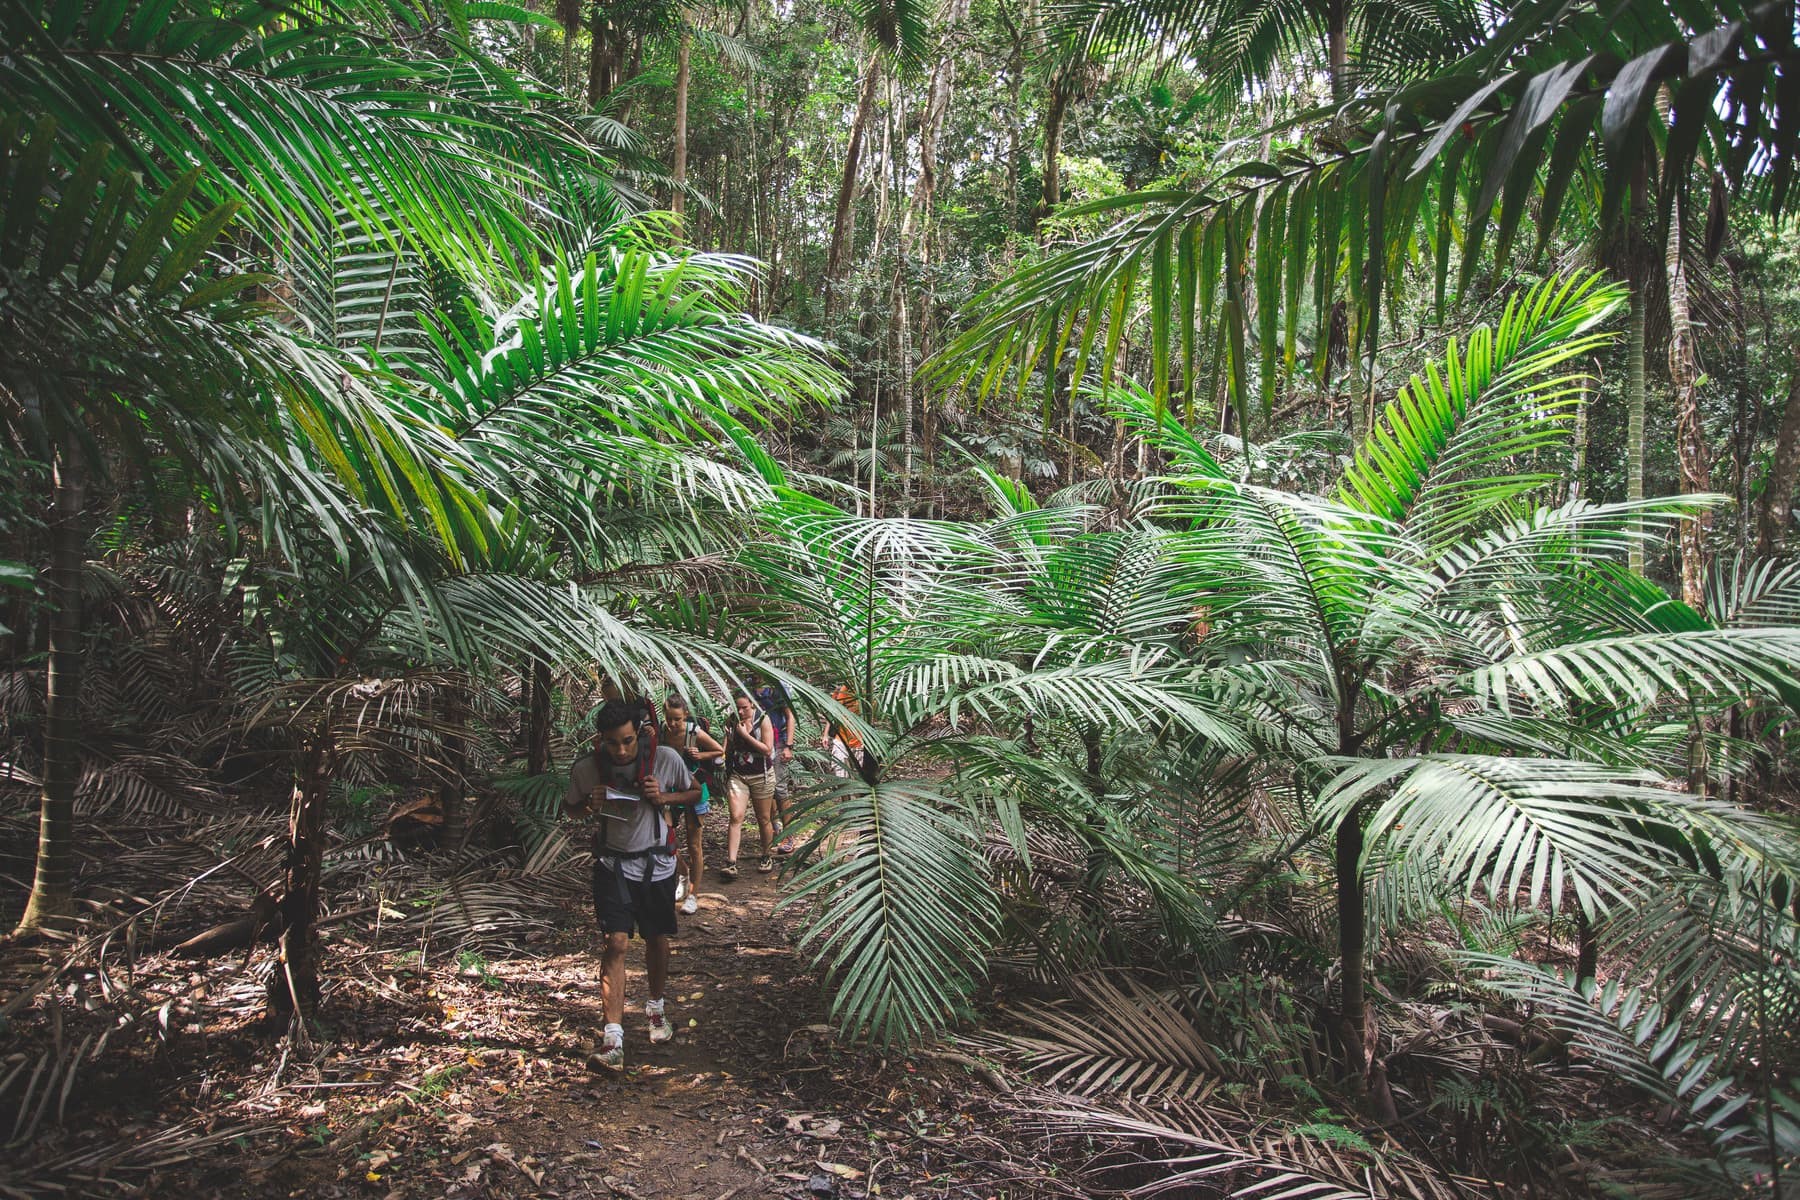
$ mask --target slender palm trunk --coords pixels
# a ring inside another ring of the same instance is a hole
[[[328,716],[306,742],[292,797],[288,848],[284,868],[283,893],[278,906],[278,965],[268,984],[269,1012],[275,1023],[283,1026],[295,1016],[311,1018],[316,1012],[320,996],[316,926],[319,909],[325,822],[333,749]]]
[[[451,849],[460,848],[467,835],[467,746],[462,731],[467,719],[468,709],[463,687],[458,683],[453,683],[445,689],[441,711],[444,724],[443,747],[445,778],[439,787],[439,804],[444,816],[442,846]]]
[[[1641,502],[1644,498],[1645,423],[1646,417],[1646,290],[1639,271],[1632,270],[1628,282],[1630,307],[1627,330],[1627,444],[1625,449],[1628,501]],[[1641,575],[1646,567],[1641,539],[1642,521],[1634,517],[1630,523],[1633,536],[1628,551],[1628,566],[1631,571]]]
[[[1377,1024],[1368,1006],[1364,962],[1366,951],[1366,917],[1361,864],[1365,841],[1360,808],[1351,810],[1334,830],[1335,893],[1340,965],[1341,1014],[1340,1027],[1350,1077],[1377,1120],[1387,1125],[1398,1121],[1397,1107],[1377,1047]],[[1340,755],[1355,757],[1360,749],[1354,725],[1354,685],[1341,679],[1338,719]]]
[[[83,511],[86,485],[85,470],[73,435],[65,439],[52,470],[54,520],[51,530],[51,564],[45,580],[54,609],[49,625],[43,781],[40,803],[39,836],[33,886],[17,931],[27,933],[56,925],[73,915],[72,879],[76,789],[80,772],[79,698],[83,672],[83,617],[80,586],[87,545]]]
[[[680,36],[677,55],[677,69],[675,82],[673,146],[671,172],[673,187],[670,208],[678,216],[685,212],[685,185],[687,172],[688,100],[690,76],[691,31],[684,27]]]
[[[527,725],[526,736],[527,772],[534,776],[543,774],[549,770],[552,715],[552,679],[549,663],[542,658],[533,658],[529,668],[527,686]]]
[[[869,52],[856,112],[850,133],[836,204],[832,238],[827,260],[825,278],[824,311],[827,318],[831,315],[837,298],[836,294],[846,266],[852,229],[851,220],[864,140],[882,70],[880,52],[872,48]]]
[[[1348,6],[1346,0],[1332,0],[1327,11],[1327,42],[1329,81],[1334,104],[1342,104],[1348,97],[1347,36]]]
[[[1584,382],[1578,395],[1575,419],[1573,455],[1566,499],[1571,502],[1579,500],[1583,492],[1583,481],[1586,473],[1589,444],[1589,417],[1591,402],[1589,389]]]

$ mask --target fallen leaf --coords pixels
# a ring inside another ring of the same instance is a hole
[[[849,1180],[859,1179],[865,1174],[862,1170],[840,1163],[820,1161],[815,1164],[819,1169]]]

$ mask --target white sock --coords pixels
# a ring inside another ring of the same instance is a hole
[[[608,1023],[604,1026],[603,1039],[609,1046],[622,1046],[624,1033],[622,1025],[615,1023]]]
[[[648,1000],[646,1004],[646,1015],[651,1016],[656,1016],[663,1015],[665,1003],[664,999],[659,998]]]

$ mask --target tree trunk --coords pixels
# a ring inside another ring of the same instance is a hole
[[[1629,272],[1629,304],[1627,339],[1627,444],[1626,449],[1627,501],[1640,502],[1644,499],[1645,425],[1646,417],[1646,288],[1636,269]],[[1634,516],[1629,523],[1632,537],[1628,550],[1628,567],[1633,573],[1642,575],[1646,566],[1641,538],[1642,520]]]
[[[609,21],[597,4],[592,13],[590,28],[591,39],[587,93],[587,104],[590,109],[597,110],[610,93],[613,85],[615,44]]]
[[[308,1020],[316,1014],[320,993],[316,923],[318,914],[328,790],[333,755],[327,715],[322,726],[308,737],[291,802],[289,838],[278,917],[279,929],[277,966],[268,983],[269,1012],[274,1024],[285,1027],[295,1016]]]
[[[86,538],[84,518],[85,470],[74,435],[66,435],[52,469],[54,518],[51,528],[51,564],[46,576],[47,591],[54,608],[49,622],[44,756],[37,856],[31,893],[16,932],[31,933],[63,923],[73,915],[72,886],[76,789],[80,774],[80,729],[79,700],[84,663],[81,578],[85,560]]]
[[[1797,476],[1800,472],[1800,340],[1792,348],[1795,361],[1790,377],[1786,403],[1760,508],[1757,550],[1759,556],[1769,556],[1778,552],[1787,531]]]
[[[444,848],[453,850],[461,847],[468,834],[467,775],[467,745],[462,731],[467,719],[468,710],[461,683],[451,683],[445,688],[441,712],[445,728],[443,739],[445,777],[438,789],[439,803],[444,819],[441,843]]]
[[[527,722],[526,735],[527,773],[533,776],[542,775],[549,770],[552,720],[552,678],[549,663],[541,658],[534,658],[529,666],[527,686]]]
[[[671,174],[673,187],[670,208],[677,216],[683,215],[685,208],[685,185],[687,172],[688,98],[690,77],[691,31],[684,26],[678,45],[673,118],[674,123]]]
[[[1573,439],[1573,458],[1566,498],[1570,502],[1579,501],[1583,492],[1583,481],[1586,473],[1589,444],[1589,412],[1591,404],[1589,391],[1584,381],[1578,394]]]
[[[1008,75],[1010,102],[1007,118],[1006,185],[1008,241],[1006,245],[1007,263],[1009,270],[1012,262],[1012,243],[1010,235],[1017,230],[1019,222],[1019,173],[1022,139],[1022,95],[1025,55],[1023,35],[1002,4],[999,10],[1001,18],[1006,24],[1012,42],[1008,62]]]
[[[1037,215],[1039,221],[1048,216],[1061,202],[1060,169],[1060,148],[1063,127],[1068,105],[1073,98],[1076,88],[1075,82],[1059,77],[1053,83],[1045,117],[1044,136],[1043,197]]]
[[[1342,105],[1348,98],[1347,35],[1348,6],[1345,0],[1331,0],[1327,13],[1327,41],[1329,81],[1333,104]]]
[[[825,272],[824,314],[828,318],[832,314],[850,250],[852,209],[859,173],[863,142],[881,75],[881,59],[879,51],[871,48],[866,66],[856,112],[851,129],[836,204],[832,237]]]
[[[1681,257],[1682,231],[1681,205],[1676,203],[1665,248],[1665,265],[1669,295],[1671,334],[1668,356],[1677,420],[1677,450],[1683,494],[1700,494],[1710,492],[1710,456],[1698,403],[1700,369],[1690,315],[1687,275]],[[1679,525],[1683,601],[1697,611],[1703,610],[1707,561],[1706,534],[1711,522],[1709,513],[1683,518]]]

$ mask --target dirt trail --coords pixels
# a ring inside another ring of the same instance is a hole
[[[365,1129],[354,1102],[343,1106],[348,1125],[314,1155],[302,1150],[269,1172],[267,1185],[293,1195],[478,1196],[546,1195],[695,1198],[807,1195],[820,1161],[833,1162],[827,1141],[812,1139],[820,1153],[803,1157],[774,1133],[787,1130],[784,1077],[791,1069],[814,1069],[813,1050],[827,1041],[803,1027],[824,1017],[816,983],[804,975],[775,908],[776,881],[751,869],[733,883],[705,882],[698,914],[682,917],[673,952],[666,1010],[677,1037],[661,1046],[647,1042],[642,942],[634,940],[627,962],[627,1069],[595,1074],[582,1065],[602,1023],[592,913],[574,911],[537,956],[473,961],[431,989],[443,1006],[443,1034],[467,1048],[466,1071],[438,1072],[426,1096]],[[844,1196],[863,1193],[856,1181],[826,1173]]]
[[[558,923],[515,952],[421,959],[347,924],[332,933],[325,955],[329,980],[322,1038],[310,1047],[272,1040],[249,1019],[221,1020],[227,988],[245,997],[239,1012],[253,1012],[260,987],[237,962],[206,965],[212,1012],[174,1013],[166,1030],[122,1057],[113,1051],[87,1074],[61,1128],[46,1127],[12,1164],[0,1159],[0,1191],[10,1195],[279,1196],[477,1199],[533,1196],[687,1200],[1032,1196],[1035,1164],[979,1130],[994,1112],[965,1066],[929,1056],[888,1056],[836,1046],[820,986],[792,945],[797,918],[775,912],[779,885],[748,858],[737,882],[705,881],[698,914],[680,918],[666,1009],[678,1036],[660,1047],[647,1042],[642,942],[632,942],[627,981],[627,1070],[595,1075],[583,1066],[601,1025],[593,914],[571,894]],[[723,861],[723,821],[709,831],[709,862]]]

